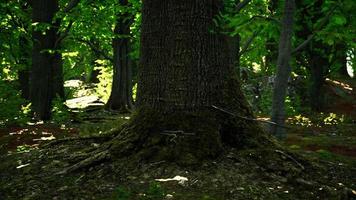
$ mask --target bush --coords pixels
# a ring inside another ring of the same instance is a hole
[[[31,106],[22,98],[21,97],[20,93],[17,89],[12,82],[8,81],[0,80],[0,106],[1,110],[0,115],[0,126],[2,126],[18,124],[20,125],[25,123],[29,120],[28,115],[30,111],[29,107]]]

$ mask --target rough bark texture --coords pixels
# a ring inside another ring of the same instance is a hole
[[[130,31],[131,19],[127,12],[118,16],[117,23],[114,31],[115,37],[112,42],[113,49],[114,53],[114,57],[113,59],[114,63],[113,70],[113,80],[111,94],[109,100],[107,104],[107,108],[114,110],[118,110],[122,112],[126,112],[133,108],[132,91],[132,71],[131,60],[129,56],[130,50]],[[119,2],[121,6],[127,6],[129,1],[125,0],[120,0]]]
[[[50,118],[51,110],[51,102],[56,95],[63,96],[63,84],[62,73],[61,56],[58,54],[56,46],[56,41],[58,37],[57,33],[59,24],[53,23],[53,18],[58,9],[58,4],[57,0],[40,0],[32,2],[32,11],[33,23],[45,23],[50,25],[50,28],[45,31],[41,30],[34,30],[32,35],[33,39],[32,62],[32,67],[30,77],[30,97],[32,104],[32,108],[35,113],[35,115],[38,119],[47,120]]]
[[[279,51],[277,63],[277,69],[276,78],[274,84],[273,92],[272,109],[271,120],[279,125],[283,126],[285,122],[285,100],[288,83],[288,80],[290,75],[291,69],[289,62],[291,57],[291,40],[293,33],[293,20],[294,16],[295,4],[294,0],[286,0],[284,8],[284,15],[282,23],[279,45]],[[282,138],[285,134],[285,129],[279,126],[271,125],[271,132],[278,137]]]
[[[214,26],[213,20],[222,9],[223,0],[144,0],[142,13],[141,52],[138,87],[137,111],[131,122],[123,132],[118,136],[113,149],[118,154],[125,152],[137,151],[141,159],[166,160],[172,160],[185,164],[193,164],[202,159],[215,157],[221,153],[225,144],[240,148],[268,143],[257,124],[236,116],[253,117],[249,107],[240,89],[240,85],[234,70],[232,54],[228,44],[228,37],[219,33],[218,28]],[[132,146],[127,145],[126,140],[134,141]]]

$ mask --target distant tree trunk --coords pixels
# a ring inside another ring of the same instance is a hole
[[[118,110],[122,112],[126,112],[133,108],[132,91],[132,64],[129,53],[130,53],[130,33],[131,17],[126,12],[118,17],[114,32],[115,34],[112,44],[114,53],[113,62],[114,60],[113,73],[113,80],[111,94],[107,103],[107,108],[114,110]],[[126,0],[120,0],[120,6],[128,6],[128,1]]]
[[[279,45],[279,51],[277,63],[277,69],[276,78],[274,84],[273,92],[272,109],[271,120],[279,125],[283,126],[285,122],[285,100],[289,77],[291,72],[290,62],[291,54],[291,40],[293,33],[293,27],[295,4],[294,0],[286,0],[284,8],[284,15],[282,23]],[[285,135],[285,129],[279,126],[271,125],[271,133],[282,139]]]
[[[34,30],[32,34],[33,40],[32,61],[32,65],[30,77],[30,97],[32,104],[32,108],[35,113],[36,118],[44,120],[50,119],[51,113],[51,104],[54,97],[58,95],[63,97],[63,88],[62,69],[61,58],[57,51],[56,44],[58,37],[58,29],[59,24],[53,23],[54,16],[58,10],[58,0],[40,0],[32,2],[32,13],[33,23],[44,23],[50,26],[48,30]]]
[[[201,160],[218,156],[223,150],[224,144],[240,148],[262,145],[268,143],[257,124],[253,121],[244,119],[243,117],[254,118],[242,92],[234,68],[227,36],[220,34],[212,21],[223,10],[223,0],[143,0],[139,75],[137,99],[137,112],[127,127],[126,132],[122,132],[112,145],[113,154],[124,155],[128,153],[137,153],[142,159],[174,161],[183,164],[195,164]],[[131,145],[127,145],[124,141],[132,141]]]
[[[20,70],[18,70],[18,79],[20,87],[21,93],[21,97],[27,100],[29,100],[30,96],[29,81],[29,74],[30,64],[31,50],[27,47],[29,47],[29,41],[24,36],[20,36],[19,41],[19,45],[22,49],[22,51],[20,51],[20,58],[19,63],[21,66]]]
[[[325,93],[324,86],[327,73],[328,74],[330,63],[328,59],[328,55],[330,54],[330,48],[326,46],[319,41],[313,42],[311,44],[312,47],[310,51],[310,59],[309,61],[310,65],[308,68],[310,72],[309,83],[308,91],[309,91],[310,106],[312,110],[318,112],[322,111],[325,105]]]
[[[30,98],[29,79],[29,74],[31,62],[31,43],[26,34],[28,33],[21,33],[19,37],[19,63],[20,67],[18,71],[18,79],[19,85],[21,92],[21,97],[27,100],[31,99]],[[30,8],[29,2],[22,2],[21,5],[21,11],[26,14],[23,18],[20,18],[23,25],[21,28],[25,29],[26,31],[27,32],[28,18],[27,14],[29,14],[29,6]]]

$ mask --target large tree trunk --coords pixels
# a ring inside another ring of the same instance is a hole
[[[285,121],[285,101],[286,93],[288,85],[288,81],[291,71],[290,63],[291,53],[291,40],[293,33],[293,21],[294,16],[295,4],[294,0],[286,0],[284,8],[284,14],[281,31],[279,45],[279,51],[277,63],[277,72],[273,90],[272,110],[271,119],[279,126],[271,125],[271,133],[282,139],[285,135],[285,130],[282,126],[284,125]]]
[[[213,20],[222,9],[223,0],[143,0],[140,62],[137,101],[138,111],[127,128],[127,133],[121,133],[113,146],[116,154],[123,153],[124,149],[131,153],[137,151],[141,159],[170,160],[185,164],[193,164],[200,160],[217,156],[223,149],[224,143],[239,148],[267,143],[257,123],[240,117],[254,118],[240,89],[240,85],[234,70],[232,54],[228,44],[228,36],[220,34],[218,28],[214,25]],[[129,146],[122,141],[133,140],[133,145]]]
[[[118,16],[117,23],[114,32],[115,36],[112,42],[113,49],[114,53],[113,80],[111,94],[109,98],[108,102],[106,106],[110,109],[125,112],[133,108],[132,91],[132,66],[131,60],[129,56],[130,50],[130,32],[131,18],[127,12]],[[129,1],[125,0],[120,0],[119,2],[121,6],[127,6]]]
[[[51,27],[46,30],[34,30],[33,33],[32,67],[30,77],[30,97],[32,104],[32,108],[35,113],[36,118],[44,120],[48,120],[51,115],[51,104],[53,99],[56,95],[63,96],[63,86],[62,71],[61,56],[57,53],[56,42],[58,38],[58,28],[59,24],[53,22],[54,15],[58,10],[58,4],[57,0],[39,0],[32,3],[32,11],[33,23],[43,23],[47,24]]]

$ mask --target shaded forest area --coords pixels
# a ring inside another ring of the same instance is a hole
[[[0,4],[0,199],[91,199],[142,200],[176,199],[187,200],[285,199],[356,199],[356,61],[355,20],[356,0],[100,0],[2,0]]]

